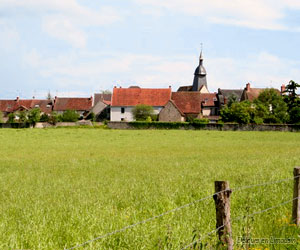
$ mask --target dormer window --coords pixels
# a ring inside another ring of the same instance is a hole
[[[39,108],[39,105],[37,104],[36,103],[35,108]]]

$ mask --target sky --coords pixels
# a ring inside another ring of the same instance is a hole
[[[163,88],[171,86],[174,92],[180,85],[192,85],[194,71],[198,64],[201,46],[203,42],[204,65],[207,71],[208,88],[213,93],[219,88],[244,88],[249,81],[253,87],[273,87],[278,88],[292,80],[300,83],[300,0],[163,0],[9,0],[0,0],[0,99],[17,98],[45,97],[49,91],[54,96],[90,96],[104,90],[111,90],[115,86],[127,87],[134,85],[150,88]]]

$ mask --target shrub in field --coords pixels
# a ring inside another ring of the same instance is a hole
[[[61,121],[64,122],[75,122],[79,120],[79,114],[74,110],[68,110],[64,112],[61,117]]]
[[[136,121],[146,121],[149,116],[152,117],[154,115],[154,111],[152,106],[150,106],[141,104],[136,106],[132,109],[132,112],[133,116]]]
[[[30,110],[28,114],[28,121],[29,123],[34,125],[35,124],[40,121],[40,114],[41,112],[39,108],[35,108],[31,110]]]

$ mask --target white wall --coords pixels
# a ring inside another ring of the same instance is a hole
[[[111,121],[121,121],[123,117],[124,121],[132,121],[134,120],[132,114],[133,105],[129,107],[124,107],[125,111],[122,115],[121,110],[122,107],[111,107]],[[153,107],[154,111],[154,114],[159,114],[159,113],[163,107]]]

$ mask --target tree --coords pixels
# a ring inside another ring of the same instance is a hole
[[[101,94],[111,94],[113,93],[109,90],[103,90],[102,89]]]
[[[48,114],[44,113],[40,116],[40,122],[49,122],[49,120],[50,118]]]
[[[259,94],[258,98],[254,100],[254,104],[256,107],[256,112],[257,110],[259,116],[263,119],[264,123],[285,123],[288,121],[289,117],[288,112],[288,108],[281,95],[276,90],[271,88],[272,89],[267,89],[263,91]]]
[[[296,83],[296,82],[292,80],[289,82],[290,83],[286,85],[286,89],[285,92],[288,93],[289,96],[293,98],[291,99],[295,99],[297,98],[297,94],[296,92],[298,87],[299,89],[300,85],[300,84]]]
[[[74,122],[78,121],[80,116],[79,115],[75,110],[68,110],[66,111],[62,114],[61,119],[64,122]]]
[[[34,125],[38,122],[40,121],[40,114],[41,112],[39,108],[35,108],[31,110],[30,110],[28,114],[28,121],[29,123]]]
[[[290,117],[290,118],[289,122],[293,124],[300,124],[300,106],[296,106],[292,108],[291,109],[289,113]]]
[[[238,102],[238,98],[235,94],[231,94],[228,99],[228,107],[230,107],[233,103],[237,103]]]
[[[242,101],[244,102],[237,103],[233,103],[230,107],[227,105],[220,111],[221,119],[224,122],[236,122],[240,124],[247,124],[253,121],[254,119],[255,114],[255,110],[251,105],[251,103],[247,101]]]
[[[27,112],[23,110],[21,111],[19,111],[17,115],[19,119],[17,120],[21,123],[26,123],[28,118],[27,116]]]
[[[136,106],[132,109],[132,112],[133,116],[136,121],[146,121],[149,116],[150,118],[154,115],[154,111],[152,106],[150,106],[141,104]]]
[[[58,114],[54,111],[50,114],[49,121],[48,122],[53,125],[57,125],[55,124],[57,123],[59,119]]]
[[[7,124],[8,123],[14,123],[16,118],[16,117],[14,113],[10,113],[8,116]]]

